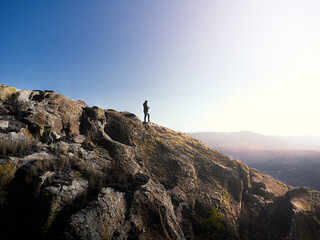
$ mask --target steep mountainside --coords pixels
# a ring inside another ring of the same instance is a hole
[[[268,175],[248,167],[242,161],[234,161],[187,135],[150,123],[144,124],[132,113],[101,109],[97,107],[88,107],[84,102],[71,100],[51,91],[35,91],[21,90],[1,85],[0,90],[0,219],[1,239],[116,239],[199,239],[206,229],[211,210],[216,209],[223,218],[223,228],[217,228],[219,233],[211,235],[213,239],[316,239],[320,234],[320,193],[306,188],[295,188],[287,186]]]

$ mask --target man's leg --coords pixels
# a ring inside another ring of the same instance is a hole
[[[148,122],[150,122],[150,114],[148,112]]]
[[[146,122],[147,113],[144,113],[144,122]]]

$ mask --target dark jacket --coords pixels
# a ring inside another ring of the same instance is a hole
[[[147,113],[149,108],[147,105],[147,102],[145,102],[143,103],[144,113]]]

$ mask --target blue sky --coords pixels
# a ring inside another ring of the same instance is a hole
[[[278,1],[229,0],[225,1],[203,0],[116,0],[79,0],[73,1],[53,0],[0,0],[0,83],[24,89],[42,89],[54,90],[76,100],[84,100],[88,105],[133,112],[142,119],[142,102],[149,100],[151,120],[156,123],[182,132],[203,131],[236,131],[247,130],[265,134],[294,135],[311,135],[320,136],[319,92],[320,88],[320,30],[320,6],[318,2],[309,0],[303,1],[288,0]]]

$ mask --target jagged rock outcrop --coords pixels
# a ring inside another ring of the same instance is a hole
[[[81,101],[74,101],[52,91],[28,91],[0,85],[0,219],[1,239],[149,239],[195,239],[202,231],[201,225],[208,216],[210,209],[215,208],[223,217],[224,232],[219,237],[225,239],[316,239],[320,234],[320,193],[306,188],[295,188],[288,186],[257,170],[248,168],[243,162],[230,159],[189,136],[151,123],[143,123],[132,113],[90,107]]]

